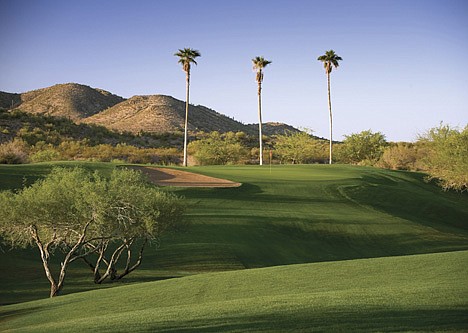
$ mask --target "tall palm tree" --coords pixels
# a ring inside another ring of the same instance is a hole
[[[258,104],[259,126],[259,140],[260,144],[259,149],[260,160],[259,164],[263,166],[263,153],[262,130],[262,125],[261,102],[261,86],[263,79],[263,70],[267,65],[271,63],[271,61],[269,61],[260,56],[258,56],[252,59],[253,64],[253,68],[256,72],[256,80],[258,84]]]
[[[329,146],[330,144],[329,153],[329,164],[332,164],[332,154],[333,150],[332,143],[333,139],[332,138],[332,109],[331,104],[330,81],[330,73],[332,72],[332,68],[335,67],[335,68],[339,67],[339,62],[343,59],[332,50],[328,50],[330,51],[326,51],[324,55],[319,56],[317,60],[323,62],[325,70],[327,75],[328,91],[328,102],[330,122],[330,139]]]
[[[191,63],[197,64],[194,58],[201,56],[200,51],[189,48],[183,48],[185,49],[180,49],[173,55],[179,57],[178,63],[182,64],[184,70],[186,74],[186,113],[185,118],[184,141],[184,151],[183,166],[187,166],[187,149],[188,127],[189,98],[190,76]]]

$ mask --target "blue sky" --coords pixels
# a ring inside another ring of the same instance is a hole
[[[173,54],[180,48],[189,47],[199,50],[202,54],[192,72],[191,103],[204,105],[245,123],[257,122],[256,83],[250,60],[257,55],[273,61],[266,69],[263,87],[263,120],[285,122],[297,127],[311,128],[319,136],[328,137],[328,118],[325,71],[316,58],[331,48],[343,58],[340,68],[332,73],[332,94],[335,138],[369,129],[382,132],[392,141],[414,141],[418,135],[442,122],[463,127],[468,123],[468,64],[464,61],[468,54],[468,0],[342,1],[284,0],[188,1],[88,1],[0,0],[0,43],[0,91],[23,92],[60,83],[75,82],[107,90],[127,98],[135,95],[164,94],[185,100],[184,73]]]

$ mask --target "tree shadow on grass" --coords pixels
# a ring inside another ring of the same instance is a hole
[[[42,309],[40,308],[42,307],[39,306],[35,307],[30,307],[21,309],[9,310],[0,310],[0,324],[4,324],[19,317],[35,312],[37,310]],[[0,329],[1,331],[1,326]]]
[[[434,191],[433,185],[428,185],[423,187],[405,186],[405,184],[394,184],[379,177],[364,177],[365,181],[363,186],[346,188],[343,189],[347,196],[354,200],[358,203],[393,216],[405,219],[409,221],[428,226],[444,232],[457,233],[468,235],[468,209],[466,208],[468,203],[468,196],[464,194],[455,195],[451,193],[438,192]]]
[[[354,311],[344,310],[338,309],[301,310],[292,312],[286,310],[284,314],[277,312],[273,314],[253,316],[226,316],[210,320],[181,320],[176,323],[152,327],[153,331],[164,332],[338,332],[353,332],[357,331],[372,332],[419,331],[423,332],[438,331],[466,331],[468,327],[467,309],[413,310],[381,309],[376,308]]]

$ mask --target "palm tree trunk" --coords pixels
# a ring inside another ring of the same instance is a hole
[[[330,133],[329,152],[329,164],[332,164],[332,155],[333,151],[332,140],[333,142],[332,133],[332,111],[331,102],[330,83],[330,73],[327,73],[328,94],[328,105],[329,109],[330,125]]]
[[[187,168],[187,151],[188,131],[188,122],[189,102],[189,94],[190,78],[190,74],[191,73],[187,72],[186,79],[186,113],[185,118],[184,139],[184,149],[183,166]]]
[[[259,124],[259,154],[260,160],[259,164],[262,165],[263,165],[263,153],[262,126],[262,122],[261,103],[261,84],[259,81],[258,86],[258,104]]]

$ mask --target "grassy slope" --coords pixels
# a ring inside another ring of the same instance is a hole
[[[176,279],[81,293],[7,306],[0,307],[0,330],[10,330],[14,332],[65,332],[88,331],[111,332],[119,331],[186,332],[222,332],[257,331],[280,332],[289,331],[443,331],[460,332],[468,330],[468,264],[468,251],[456,252],[296,265],[198,275]]]
[[[0,190],[12,190],[21,188],[24,185],[28,186],[35,182],[38,179],[46,176],[53,167],[61,166],[62,167],[71,167],[78,166],[86,168],[90,170],[97,170],[105,175],[109,175],[111,171],[116,165],[111,163],[75,162],[53,162],[51,163],[39,163],[33,164],[11,165],[0,165]]]
[[[5,304],[34,299],[43,298],[47,293],[50,287],[45,277],[39,257],[39,251],[35,248],[31,249],[10,251],[7,247],[0,248],[0,304]],[[0,165],[0,190],[14,190],[20,188],[25,184],[26,186],[31,184],[38,179],[43,177],[49,173],[52,168],[57,166],[68,167],[80,166],[92,170],[98,170],[105,175],[109,175],[112,170],[116,165],[109,163],[73,162],[55,162],[53,163],[46,163],[15,165]],[[71,279],[66,282],[73,281],[67,286],[68,292],[88,290],[93,288],[92,284],[89,285],[88,272],[80,267],[71,268]],[[6,208],[0,207],[1,210]]]
[[[192,205],[189,217],[194,225],[188,233],[165,240],[161,252],[160,264],[170,269],[172,262],[178,267],[193,270],[200,266],[201,261],[209,265],[243,266],[249,268],[285,264],[435,252],[468,248],[468,196],[442,192],[434,185],[424,183],[420,174],[398,172],[362,167],[313,165],[309,166],[274,166],[270,174],[269,168],[249,167],[212,167],[194,168],[190,170],[243,182],[243,186],[238,189],[185,189],[175,191],[187,198]],[[163,254],[169,255],[170,259],[166,265]],[[216,256],[230,259],[222,263]],[[183,258],[183,262],[177,262],[177,258]]]
[[[468,196],[441,192],[436,186],[424,183],[418,174],[348,166],[311,165],[307,166],[274,166],[270,172],[268,167],[249,166],[239,167],[209,167],[189,168],[193,171],[231,179],[244,183],[241,188],[221,189],[171,189],[184,196],[189,204],[188,218],[193,224],[185,233],[165,236],[160,249],[148,248],[141,268],[122,283],[139,282],[210,271],[230,270],[290,264],[449,251],[468,249]],[[38,259],[37,249],[0,254],[0,296],[2,304],[36,299],[46,296],[48,286]],[[43,174],[51,167],[47,164],[0,167],[0,187],[10,188],[22,185],[22,174],[27,174],[30,179]],[[95,288],[85,267],[77,264],[70,268],[64,292],[69,293]],[[108,173],[115,165],[99,163],[86,165]]]

